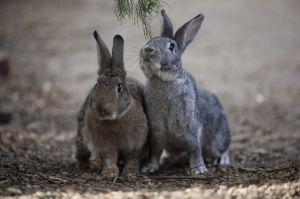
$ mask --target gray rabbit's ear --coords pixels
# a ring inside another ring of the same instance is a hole
[[[179,28],[177,32],[175,33],[174,40],[177,42],[180,53],[181,56],[182,54],[189,43],[191,43],[195,36],[199,30],[204,19],[204,15],[200,14],[194,18],[189,21]]]
[[[172,23],[170,19],[167,15],[165,11],[166,10],[161,10],[161,14],[163,18],[163,27],[161,35],[163,37],[173,38],[173,27]]]
[[[124,52],[124,41],[121,35],[115,35],[113,40],[112,57],[112,66],[118,66],[124,68],[123,54]]]
[[[98,73],[101,74],[102,74],[105,68],[110,68],[111,66],[111,56],[109,51],[106,45],[102,39],[101,38],[97,31],[94,31],[94,37],[97,42],[97,51],[99,68]]]

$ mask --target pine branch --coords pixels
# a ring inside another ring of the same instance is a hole
[[[151,25],[150,23],[153,17],[158,14],[161,9],[162,5],[161,0],[115,0],[114,12],[117,17],[119,21],[123,22],[127,20],[132,20],[138,27],[142,26],[143,31],[145,38],[150,38],[152,34]]]

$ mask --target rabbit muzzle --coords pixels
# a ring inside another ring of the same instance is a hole
[[[98,106],[97,109],[97,110],[101,117],[106,117],[111,114],[110,113],[110,112]]]
[[[96,117],[100,120],[113,120],[117,119],[117,112],[112,110],[112,108],[107,107],[99,105],[96,105],[95,110]]]
[[[142,51],[145,57],[146,56],[151,57],[152,54],[154,54],[155,50],[153,47],[147,45],[147,46],[144,47],[143,46]]]
[[[146,46],[142,48],[140,53],[140,57],[143,62],[149,62],[151,63],[155,62],[159,62],[160,56],[159,58],[159,54],[156,49],[152,47],[147,45],[148,46]]]

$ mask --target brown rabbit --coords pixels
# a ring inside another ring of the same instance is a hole
[[[97,82],[88,95],[78,114],[78,126],[76,140],[76,151],[75,156],[80,165],[98,166],[104,176],[111,177],[115,177],[119,175],[119,171],[117,165],[118,158],[122,157],[125,162],[124,171],[127,174],[137,174],[139,170],[139,159],[147,138],[148,132],[148,125],[146,115],[143,106],[143,86],[135,80],[126,78],[126,72],[124,68],[123,57],[123,52],[124,40],[120,35],[116,35],[113,40],[112,57],[107,47],[95,30],[94,35],[97,42],[98,52],[98,60],[99,66]]]

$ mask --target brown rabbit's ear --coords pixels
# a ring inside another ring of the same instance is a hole
[[[182,54],[189,43],[191,43],[195,36],[199,30],[204,19],[204,15],[200,14],[194,18],[189,21],[179,28],[177,32],[175,33],[174,40],[177,42],[180,53],[181,56]]]
[[[124,41],[121,35],[115,35],[113,39],[112,57],[112,65],[113,67],[116,66],[123,68],[124,68],[123,54],[124,52]]]
[[[115,35],[113,40],[112,57],[112,74],[121,77],[125,78],[126,76],[126,72],[124,68],[123,54],[124,52],[124,41],[121,35]]]
[[[172,23],[170,19],[167,15],[165,11],[166,10],[161,10],[161,14],[163,18],[163,27],[161,35],[163,37],[167,37],[172,39],[173,37],[173,27]]]
[[[98,74],[102,74],[105,68],[110,68],[111,66],[111,56],[109,51],[106,45],[102,39],[101,38],[97,31],[94,31],[94,37],[97,42],[97,49],[98,61],[99,67]]]

